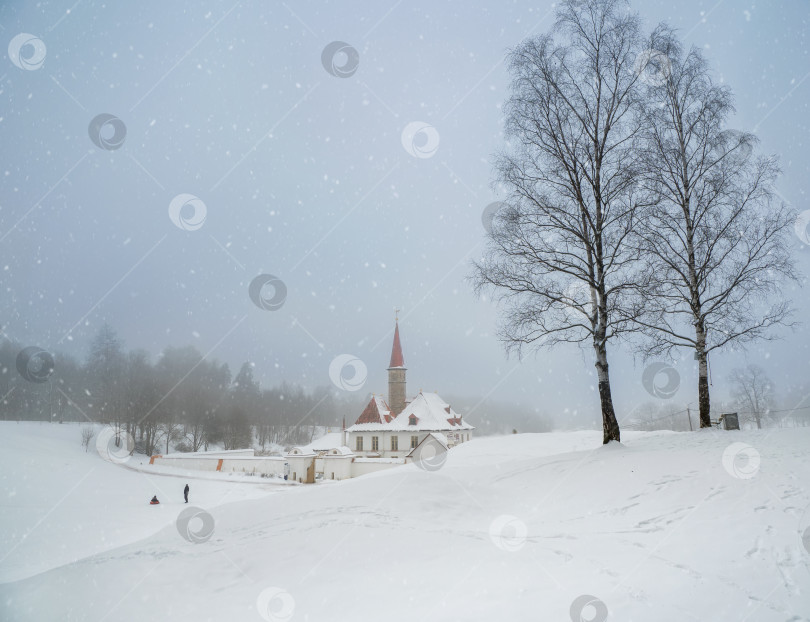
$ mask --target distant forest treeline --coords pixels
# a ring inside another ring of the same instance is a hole
[[[127,351],[113,328],[104,324],[92,340],[86,360],[82,362],[70,356],[57,354],[53,371],[42,383],[26,379],[18,369],[18,358],[25,345],[7,341],[0,344],[0,420],[87,421],[109,424],[135,438],[137,451],[150,454],[178,449],[182,451],[204,451],[211,445],[228,449],[255,447],[265,450],[275,446],[287,447],[311,442],[314,432],[324,426],[339,430],[344,418],[347,426],[353,424],[371,395],[342,391],[330,385],[309,390],[286,382],[274,388],[264,388],[255,380],[252,363],[244,363],[234,377],[227,364],[207,359],[193,346],[167,347],[153,363],[150,354],[142,350]],[[535,412],[522,407],[488,400],[483,403],[473,398],[454,397],[450,403],[477,428],[476,434],[510,433],[515,427],[520,431],[547,431],[550,427]]]
[[[244,363],[234,378],[228,365],[208,360],[193,346],[166,348],[153,364],[149,353],[142,350],[127,351],[111,326],[104,325],[92,340],[86,360],[82,363],[70,356],[56,355],[53,373],[43,382],[30,382],[17,370],[17,357],[24,346],[7,341],[0,346],[0,419],[11,420],[90,421],[110,424],[134,436],[138,452],[149,454],[166,451],[175,445],[181,450],[200,451],[214,445],[230,449],[258,446],[263,449],[272,445],[288,446],[310,443],[315,426],[340,426],[343,417],[355,413],[362,404],[362,396],[337,391],[332,387],[319,387],[310,392],[297,385],[285,383],[271,389],[263,389],[254,378],[252,363]]]

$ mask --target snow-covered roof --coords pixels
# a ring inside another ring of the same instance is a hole
[[[375,395],[374,394],[366,407],[356,421],[354,425],[363,424],[386,424],[392,420],[393,414],[390,408],[382,397]]]
[[[436,393],[427,393],[421,392],[418,396],[408,404],[402,412],[394,418],[390,425],[391,429],[398,430],[438,431],[445,430],[449,431],[475,428],[462,420],[460,415]]]
[[[328,451],[329,455],[351,456],[353,453],[349,448],[345,446],[338,447],[332,448]]]
[[[285,455],[290,456],[311,456],[316,455],[313,450],[302,447],[294,447]]]
[[[304,450],[317,452],[329,450],[343,445],[343,436],[342,432],[335,432],[333,433],[329,433],[313,441],[307,445],[300,447]]]
[[[470,425],[439,396],[435,393],[428,393],[420,392],[416,398],[409,402],[401,413],[385,422],[368,417],[364,419],[363,415],[358,419],[356,424],[347,429],[351,432],[370,431],[448,431],[471,430],[475,427]],[[371,402],[364,412],[369,410]]]

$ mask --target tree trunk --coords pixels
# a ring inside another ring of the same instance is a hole
[[[707,354],[705,350],[706,336],[702,326],[698,325],[697,330],[697,341],[696,352],[699,363],[698,391],[699,395],[699,415],[701,428],[711,428],[710,402]]]
[[[705,353],[700,362],[700,367],[698,383],[699,395],[700,428],[711,428],[710,401],[707,366]]]
[[[606,348],[595,343],[594,347],[596,352],[596,365],[598,376],[598,384],[603,422],[603,444],[608,444],[611,440],[620,442],[620,431],[612,402],[607,359]]]

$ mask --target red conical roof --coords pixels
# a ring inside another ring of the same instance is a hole
[[[400,342],[398,323],[396,325],[392,351],[389,368],[400,367],[404,367],[404,359]]]

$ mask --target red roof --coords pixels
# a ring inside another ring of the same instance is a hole
[[[377,423],[388,423],[392,418],[389,407],[383,399],[373,396],[368,404],[354,424]],[[380,407],[385,410],[382,413]]]
[[[394,338],[392,351],[389,368],[404,367],[404,359],[400,342],[398,323],[396,325]]]

